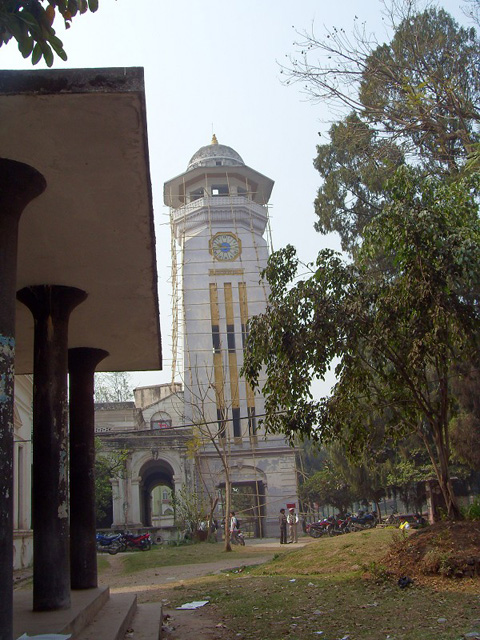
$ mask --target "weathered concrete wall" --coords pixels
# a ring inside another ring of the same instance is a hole
[[[182,393],[182,385],[179,383],[174,383],[170,385],[165,384],[147,387],[136,388],[134,391],[135,403],[136,408],[144,410],[152,405],[157,403],[172,394]]]

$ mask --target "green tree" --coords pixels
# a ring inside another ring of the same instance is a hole
[[[450,439],[448,425],[455,408],[451,380],[458,363],[470,362],[476,350],[480,326],[478,312],[480,289],[480,226],[475,188],[480,187],[480,176],[472,176],[453,184],[419,178],[412,170],[403,169],[391,184],[384,207],[365,231],[363,244],[354,263],[347,264],[332,250],[321,251],[309,277],[295,282],[299,262],[291,246],[272,255],[265,271],[271,290],[267,311],[251,320],[244,366],[245,377],[255,386],[259,386],[260,374],[266,378],[263,390],[266,400],[266,428],[284,433],[289,439],[299,435],[313,436],[323,441],[342,441],[349,454],[358,457],[376,432],[375,425],[381,415],[386,437],[395,442],[409,433],[416,433],[427,449],[451,517],[460,515],[450,476]],[[337,381],[331,396],[314,401],[310,389],[312,378],[325,376],[329,364],[335,357],[340,360],[336,368]]]
[[[384,199],[384,190],[386,182],[404,162],[404,156],[400,148],[394,141],[380,137],[378,133],[355,113],[351,113],[348,117],[332,126],[329,131],[330,143],[317,146],[317,155],[314,164],[322,179],[322,185],[319,189],[315,201],[315,209],[318,219],[314,226],[316,230],[322,233],[338,232],[343,249],[353,253],[363,235],[364,228],[381,209]]]
[[[200,494],[194,491],[190,491],[187,487],[182,486],[182,488],[172,496],[172,503],[174,508],[176,525],[181,529],[187,532],[187,534],[193,538],[196,534],[200,527],[200,523],[205,519],[205,514],[208,513],[208,506],[205,502],[204,497]]]
[[[95,444],[96,453],[95,464],[95,498],[97,526],[107,526],[106,519],[112,506],[112,490],[111,479],[123,477],[126,472],[126,463],[129,453],[127,450],[109,451],[102,450],[102,444],[100,439],[96,437]]]
[[[432,478],[434,475],[431,463],[422,464],[418,465],[416,457],[424,458],[424,448],[417,450],[409,448],[408,452],[408,456],[397,456],[392,465],[386,479],[388,488],[395,496],[400,498],[408,511],[411,505],[416,512],[421,512],[422,506],[426,501],[426,496],[425,481]]]
[[[43,57],[47,66],[52,67],[55,53],[63,60],[67,60],[67,55],[63,47],[63,43],[56,35],[53,25],[58,14],[64,21],[66,28],[69,28],[73,18],[88,11],[95,12],[98,8],[98,0],[2,0],[0,7],[0,48],[12,39],[16,40],[20,52],[25,59],[30,57],[33,65],[37,64]]]
[[[458,460],[473,470],[480,470],[480,399],[479,395],[480,381],[480,374],[477,359],[462,370],[454,380],[454,388],[459,406],[459,414],[452,419],[450,428],[453,449]]]
[[[479,141],[480,103],[480,43],[474,28],[462,28],[445,10],[432,7],[422,12],[415,11],[415,2],[408,0],[398,2],[391,0],[390,5],[390,25],[393,34],[390,42],[381,44],[360,25],[355,24],[352,35],[341,29],[331,29],[320,39],[313,33],[301,33],[298,57],[282,70],[289,83],[299,82],[313,102],[328,102],[336,113],[348,113],[347,117],[331,127],[329,144],[318,145],[315,165],[323,180],[316,199],[317,230],[323,233],[338,231],[343,249],[352,253],[361,241],[364,227],[378,212],[382,202],[385,183],[402,161],[414,166],[426,175],[458,176],[468,156],[479,159],[474,147]]]
[[[344,478],[340,475],[327,464],[323,470],[316,472],[306,480],[299,488],[299,497],[302,501],[310,506],[315,503],[321,505],[330,505],[334,507],[343,515],[350,510],[351,504],[360,498],[354,492]]]
[[[306,478],[323,469],[327,459],[328,455],[325,449],[318,446],[318,443],[308,437],[295,443],[295,446],[297,454],[297,468],[301,478]]]
[[[133,393],[130,374],[127,372],[111,372],[107,373],[95,373],[95,402],[101,402],[105,403],[112,402],[129,402],[133,401]]]
[[[387,472],[385,450],[379,446],[376,451],[370,447],[362,452],[361,456],[353,462],[348,459],[342,446],[334,445],[329,448],[332,464],[335,471],[343,480],[357,500],[362,500],[366,502],[374,502],[379,519],[381,515],[380,501],[386,494],[386,482]]]

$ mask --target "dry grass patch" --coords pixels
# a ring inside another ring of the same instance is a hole
[[[203,543],[174,546],[165,545],[155,546],[149,551],[137,551],[116,556],[121,558],[123,573],[130,574],[150,569],[171,566],[208,563],[228,559],[238,559],[239,566],[243,563],[242,559],[268,555],[264,549],[256,549],[254,545],[245,547],[235,546],[230,553],[225,552],[224,543]]]
[[[361,570],[365,567],[376,561],[388,552],[396,530],[384,529],[371,529],[369,530],[332,537],[323,538],[316,540],[304,548],[294,551],[290,551],[277,557],[270,563],[254,570],[253,573],[263,575],[350,575]]]
[[[477,579],[480,575],[480,522],[470,522],[440,522],[421,530],[415,531],[405,538],[397,533],[393,544],[386,555],[384,561],[395,575],[408,575],[418,581],[422,581],[425,576],[440,576],[461,579]]]
[[[477,593],[440,592],[426,587],[402,590],[392,583],[376,584],[357,578],[341,581],[332,577],[319,577],[257,576],[250,573],[211,578],[171,590],[163,604],[169,608],[194,600],[209,600],[207,613],[218,621],[219,631],[215,638],[245,640],[278,640],[283,637],[292,640],[311,640],[316,637],[332,640],[339,640],[346,637],[350,640],[384,640],[389,637],[396,640],[456,640],[475,629],[480,629],[477,622],[480,617],[480,602]]]

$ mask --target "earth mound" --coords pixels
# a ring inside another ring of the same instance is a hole
[[[462,521],[460,522],[439,522],[425,528],[403,534],[400,530],[389,552],[382,563],[392,575],[399,578],[405,576],[420,581],[427,576],[440,576],[458,578],[480,578],[480,522]]]

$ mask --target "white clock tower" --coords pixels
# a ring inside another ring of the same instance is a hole
[[[211,144],[201,148],[192,156],[185,173],[164,184],[164,201],[171,209],[173,231],[181,252],[180,276],[183,323],[185,424],[206,425],[212,433],[217,432],[224,443],[228,443],[230,474],[236,490],[250,492],[252,505],[250,515],[255,522],[256,534],[264,535],[276,532],[277,512],[288,503],[297,503],[294,452],[280,436],[264,437],[258,423],[264,412],[263,396],[253,391],[239,373],[242,365],[248,318],[264,311],[267,297],[266,285],[261,280],[261,273],[267,264],[268,248],[264,235],[268,219],[267,205],[274,184],[272,180],[245,165],[239,154],[230,147],[219,144],[214,136]],[[201,463],[208,472],[209,481],[215,489],[222,487],[222,470],[213,447],[205,447]]]

